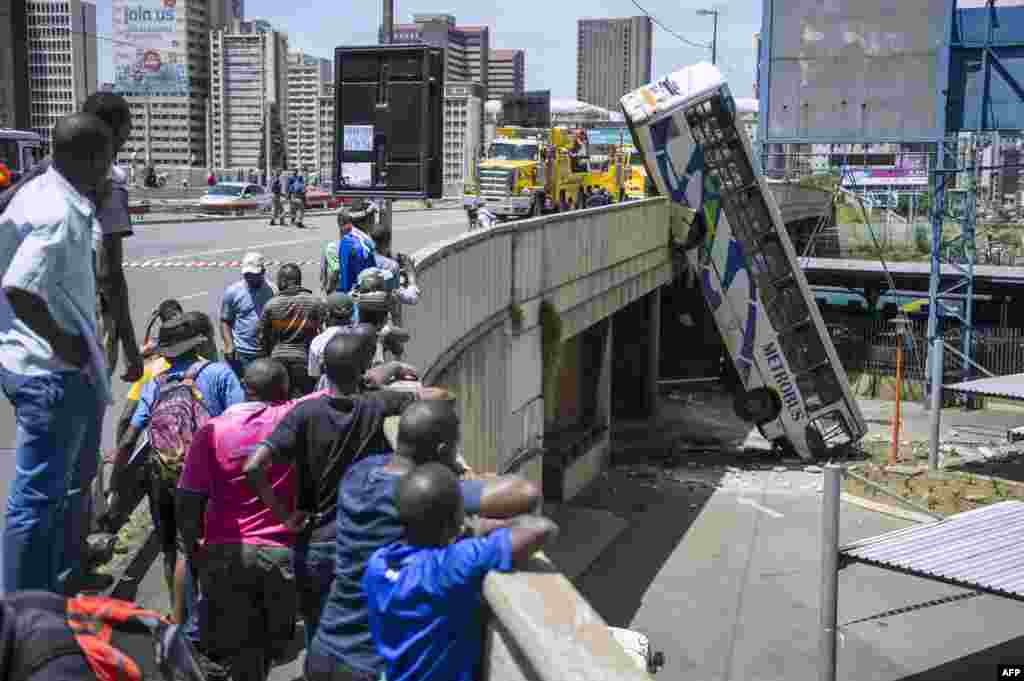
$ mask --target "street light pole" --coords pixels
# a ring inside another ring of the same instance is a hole
[[[711,15],[713,18],[713,39],[711,47],[712,51],[712,65],[716,64],[717,50],[717,29],[719,10],[715,9],[710,10],[706,9],[697,9],[697,14],[701,16],[706,16]]]

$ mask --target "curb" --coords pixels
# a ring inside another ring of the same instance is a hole
[[[133,227],[144,227],[150,225],[195,223],[204,222],[219,222],[253,220],[268,219],[261,215],[257,217],[252,215],[244,216],[225,215],[219,216],[169,218],[144,219],[131,222]],[[457,207],[419,208],[399,209],[393,210],[393,213],[422,212],[448,210],[462,210],[462,206]],[[337,210],[333,209],[308,211],[303,215],[311,217],[336,214]],[[166,213],[156,213],[156,215],[166,215]]]
[[[921,523],[926,523],[935,522],[936,519],[923,514],[882,503],[870,501],[861,497],[844,492],[840,495],[842,501],[862,508],[868,510],[905,520]]]

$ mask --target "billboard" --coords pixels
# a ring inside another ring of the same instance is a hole
[[[599,145],[612,146],[633,143],[631,135],[627,127],[622,125],[622,127],[587,129],[588,143],[591,145]]]
[[[335,51],[335,130],[334,192],[343,196],[385,198],[439,198],[442,193],[442,125],[444,78],[444,51],[439,48],[418,44],[362,47],[338,47]]]
[[[766,67],[760,75],[765,119],[760,123],[765,142],[911,141],[943,138],[937,113],[941,52],[949,0],[772,0],[764,17],[762,31],[765,42]]]
[[[178,0],[112,0],[114,44],[115,91],[122,94],[155,95],[187,95],[189,91],[185,55],[186,45],[179,43],[177,27],[178,19]]]
[[[842,181],[844,186],[915,186],[928,187],[928,172],[924,169],[876,168],[862,168],[858,169],[847,169]]]

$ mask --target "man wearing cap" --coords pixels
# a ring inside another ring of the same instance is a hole
[[[265,261],[260,253],[250,252],[245,255],[242,262],[243,279],[229,286],[225,291],[221,307],[221,334],[224,345],[225,358],[240,377],[244,371],[245,367],[261,355],[262,351],[259,333],[260,323],[265,305],[276,293],[265,277]]]
[[[317,381],[316,390],[329,388],[328,380],[322,371],[322,359],[324,349],[329,341],[336,335],[340,333],[350,333],[354,328],[353,320],[354,304],[350,294],[335,292],[327,295],[324,311],[325,318],[323,331],[313,339],[309,347],[307,373],[312,379]]]
[[[243,401],[245,397],[240,381],[230,366],[222,362],[214,362],[198,365],[202,360],[197,352],[208,340],[185,315],[164,323],[160,328],[156,353],[166,358],[171,365],[158,380],[151,381],[145,385],[129,426],[121,438],[114,458],[111,476],[111,489],[119,489],[120,478],[143,430],[148,427],[152,410],[158,400],[161,386],[172,380],[181,379],[197,364],[194,383],[210,416],[217,417],[231,406]],[[174,515],[174,487],[168,487],[162,478],[154,481],[154,495],[171,494],[171,504],[159,503],[156,521],[164,545],[165,575],[172,592],[176,621],[182,623],[186,609],[192,610],[186,599],[192,596],[185,589],[186,566],[184,560],[185,552]]]

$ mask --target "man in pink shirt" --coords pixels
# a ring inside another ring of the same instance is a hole
[[[269,479],[276,498],[289,500],[288,518],[283,524],[248,483],[242,469],[254,448],[269,436],[294,403],[287,401],[289,386],[287,370],[276,360],[258,359],[248,366],[243,379],[247,401],[235,405],[203,426],[195,435],[177,488],[182,536],[199,573],[201,593],[206,603],[199,618],[200,646],[211,679],[225,674],[235,681],[266,681],[272,660],[282,657],[293,638],[297,597],[291,554],[296,532],[306,525],[305,514],[294,511],[296,477],[291,464],[276,464],[269,469]]]

